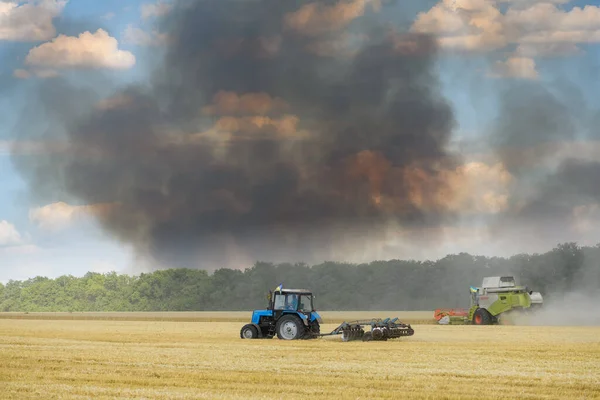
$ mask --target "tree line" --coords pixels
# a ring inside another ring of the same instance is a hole
[[[260,262],[245,270],[220,269],[211,273],[197,269],[168,269],[132,276],[114,273],[103,274],[90,272],[83,277],[63,276],[53,279],[38,277],[22,281],[9,281],[6,285],[0,284],[0,311],[9,312],[149,311],[231,311],[263,308],[266,304],[266,294],[280,283],[289,288],[305,288],[314,291],[316,309],[369,311],[378,310],[430,310],[440,307],[467,307],[469,303],[469,285],[478,286],[484,276],[514,275],[520,284],[527,285],[531,290],[540,291],[547,300],[571,291],[596,295],[600,293],[600,245],[593,247],[582,247],[574,243],[564,243],[543,254],[520,254],[508,258],[476,256],[464,253],[447,256],[435,261],[395,260],[356,264],[328,262],[312,266],[301,264],[276,264]]]

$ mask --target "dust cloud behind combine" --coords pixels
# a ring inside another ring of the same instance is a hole
[[[546,294],[547,299],[542,307],[528,316],[514,318],[517,325],[541,326],[600,326],[600,317],[597,311],[597,304],[600,304],[600,295],[595,295],[585,292],[568,292],[566,293],[554,293]]]
[[[108,232],[164,265],[209,268],[246,266],[257,260],[312,262],[325,259],[350,257],[364,251],[394,223],[407,227],[435,227],[456,214],[443,203],[453,195],[441,172],[459,166],[458,158],[446,150],[454,124],[453,112],[441,93],[434,67],[437,51],[435,37],[397,32],[381,22],[387,2],[363,0],[332,2],[262,0],[242,2],[200,1],[184,2],[159,22],[169,39],[164,60],[154,69],[150,82],[125,88],[104,99],[92,90],[79,88],[57,79],[41,84],[37,105],[50,130],[41,130],[30,109],[20,126],[22,132],[45,131],[43,139],[64,146],[39,158],[16,161],[38,196],[72,196],[87,204],[112,204],[111,212],[100,214],[100,223]]]

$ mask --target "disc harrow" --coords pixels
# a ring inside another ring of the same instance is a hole
[[[414,335],[414,331],[410,324],[404,324],[397,318],[361,320],[348,322],[344,322],[330,333],[326,334],[321,334],[318,336],[326,336],[341,335],[344,342],[360,340],[367,341],[386,341],[392,339]],[[370,331],[365,331],[365,327],[370,327]]]

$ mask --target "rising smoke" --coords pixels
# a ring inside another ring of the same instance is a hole
[[[497,236],[508,236],[513,231],[532,244],[537,243],[545,244],[572,241],[574,236],[584,240],[585,244],[592,245],[596,243],[598,231],[585,225],[597,217],[596,209],[600,201],[600,187],[596,178],[600,170],[597,149],[597,128],[594,124],[594,117],[597,113],[575,86],[564,81],[548,83],[538,82],[520,83],[506,82],[498,93],[500,105],[495,126],[491,131],[490,144],[500,160],[514,178],[511,189],[509,208],[490,226]]]
[[[386,4],[376,0],[308,1],[255,0],[239,1],[184,1],[159,23],[168,38],[166,54],[147,83],[122,89],[101,101],[98,93],[67,85],[61,78],[42,84],[38,101],[45,130],[27,114],[19,127],[21,132],[43,132],[42,138],[55,145],[55,140],[66,141],[68,147],[46,152],[44,157],[16,161],[38,195],[49,197],[72,196],[85,203],[111,205],[110,211],[99,215],[106,231],[165,265],[209,268],[246,266],[257,260],[312,262],[333,257],[344,258],[363,251],[393,222],[406,227],[436,227],[454,214],[435,199],[451,199],[453,194],[439,171],[458,166],[458,159],[446,150],[454,124],[453,112],[441,93],[434,68],[437,54],[436,38],[393,31],[382,22]]]

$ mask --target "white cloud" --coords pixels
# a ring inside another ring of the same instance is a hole
[[[4,1],[0,1],[0,40],[13,41],[43,41],[48,40],[55,36],[56,30],[53,24],[53,18],[59,16],[67,3],[67,0],[42,0],[37,2],[29,1],[14,1],[10,2]]]
[[[572,1],[573,0],[497,0],[498,3],[510,3],[512,6],[517,7],[523,7],[530,6],[537,3],[561,4],[566,4]]]
[[[583,54],[583,52],[576,44],[570,43],[538,43],[534,44],[520,44],[515,51],[515,55],[522,57],[544,57],[567,56],[573,56]]]
[[[136,61],[135,56],[127,51],[119,50],[118,41],[102,29],[98,29],[95,33],[85,32],[76,37],[71,37],[61,34],[50,42],[45,43],[30,50],[25,62],[28,66],[51,68],[93,68],[126,69],[133,67]]]
[[[141,15],[143,19],[148,19],[154,17],[159,17],[165,15],[170,12],[172,6],[169,2],[163,1],[159,1],[155,3],[150,3],[141,5],[140,9],[141,11]]]
[[[600,7],[591,5],[580,7],[573,7],[569,11],[559,6],[569,2],[565,0],[542,1],[524,0],[442,0],[429,10],[418,15],[412,27],[413,31],[438,35],[440,44],[446,48],[473,51],[489,51],[503,48],[510,44],[544,44],[549,45],[600,42]],[[558,55],[571,54],[574,49],[572,45],[566,53],[565,47],[553,49],[562,51],[552,51],[552,46],[545,48],[545,55]],[[500,12],[499,3],[509,3],[505,13]]]
[[[79,221],[83,221],[108,212],[116,205],[112,204],[98,204],[94,205],[74,206],[63,202],[59,202],[30,210],[29,215],[29,220],[42,229],[50,231],[57,231],[62,230]]]
[[[129,44],[141,46],[156,46],[165,45],[168,41],[168,35],[154,30],[150,32],[144,30],[140,28],[133,27],[132,25],[128,25],[124,32],[123,36],[123,40],[125,44]]]
[[[17,69],[13,72],[13,76],[20,79],[27,79],[32,75],[27,70],[21,69]]]
[[[498,61],[493,67],[489,75],[489,76],[497,78],[513,78],[534,80],[538,78],[538,73],[536,70],[536,65],[534,59],[523,57],[512,57],[505,61]]]
[[[23,238],[14,225],[4,220],[0,220],[0,247],[9,246],[15,246],[19,245],[23,243]]]
[[[332,5],[326,5],[316,2],[305,5],[296,11],[288,14],[284,17],[284,22],[287,27],[302,34],[311,36],[342,29],[356,19],[364,15],[369,5],[376,11],[379,11],[381,4],[381,0],[352,0],[350,1],[340,1]]]
[[[485,52],[503,49],[510,45],[517,45],[517,50],[504,61],[498,61],[487,76],[532,79],[538,78],[534,58],[578,55],[583,52],[576,45],[583,43],[600,43],[600,7],[592,5],[564,9],[569,0],[442,0],[427,11],[419,13],[412,26],[411,31],[436,35],[442,48],[453,50]],[[500,8],[500,3],[509,3],[503,12]]]
[[[17,69],[13,72],[13,76],[19,79],[29,79],[34,75],[39,78],[53,78],[59,75],[57,71],[50,69],[35,69],[31,71],[24,69]]]
[[[411,29],[414,32],[431,34],[439,36],[440,46],[451,49],[460,49],[472,51],[491,50],[507,46],[507,39],[504,31],[503,16],[493,0],[443,0],[427,12],[419,13]]]

